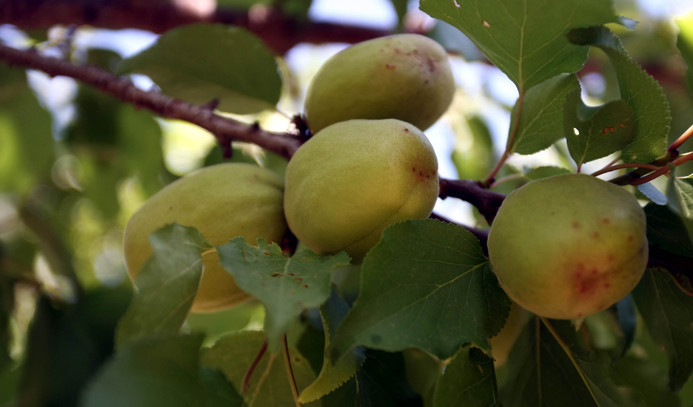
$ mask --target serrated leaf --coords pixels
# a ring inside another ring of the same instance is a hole
[[[263,333],[258,331],[243,331],[222,337],[212,347],[203,349],[201,359],[203,365],[222,372],[238,393],[242,393],[244,379],[263,344],[265,338]],[[296,407],[292,393],[285,359],[281,353],[267,353],[262,356],[249,379],[249,387],[244,399],[248,407]],[[307,360],[294,347],[289,347],[292,369],[298,388],[302,389],[315,380],[315,376]],[[319,406],[321,403],[310,403],[305,406]]]
[[[365,360],[364,349],[358,347],[353,349],[336,363],[333,363],[328,357],[324,358],[321,370],[316,381],[302,391],[298,401],[304,403],[316,400],[333,391],[341,386],[354,376]],[[341,322],[349,310],[348,304],[341,298],[337,294],[333,289],[330,297],[320,308],[321,317],[325,333],[325,349],[328,348],[340,322]]]
[[[119,344],[145,336],[178,332],[190,309],[197,291],[202,272],[201,252],[212,247],[195,228],[174,224],[169,224],[152,233],[148,238],[154,253],[135,280],[137,290],[127,311],[119,323],[116,335],[116,339]]]
[[[275,243],[269,244],[263,239],[258,239],[257,247],[249,244],[242,238],[235,238],[228,243],[217,248],[222,266],[233,275],[236,283],[241,289],[261,301],[266,308],[265,329],[270,349],[274,351],[279,349],[280,339],[286,332],[289,325],[305,308],[318,307],[328,299],[330,293],[331,271],[340,266],[349,264],[349,257],[344,252],[334,256],[320,256],[308,250],[300,250],[290,258],[283,255],[280,247]]]
[[[579,83],[575,75],[560,75],[545,81],[528,90],[523,98],[518,99],[513,111],[510,128],[514,135],[508,138],[508,143],[513,144],[507,146],[508,151],[514,151],[521,154],[531,154],[547,148],[555,142],[564,137],[563,127],[564,106],[568,95],[580,90]]]
[[[588,48],[568,42],[566,35],[573,28],[586,27],[619,21],[614,12],[611,2],[602,0],[566,0],[559,2],[548,0],[531,0],[515,1],[493,0],[420,0],[420,8],[433,17],[446,22],[458,28],[473,41],[491,62],[499,68],[515,83],[522,94],[533,86],[562,73],[574,73],[581,69],[587,57]]]
[[[460,350],[446,366],[436,385],[432,407],[457,407],[493,406],[498,405],[493,360],[476,347],[465,347]]]
[[[647,270],[641,281],[632,293],[638,309],[644,320],[648,330],[655,341],[666,354],[669,360],[669,385],[672,390],[676,391],[680,389],[690,376],[693,371],[693,319],[693,297],[683,292],[668,273],[660,270]]]
[[[117,69],[119,74],[131,73],[135,72],[147,75],[168,95],[194,104],[205,104],[215,100],[219,101],[218,109],[232,113],[247,114],[273,108],[279,100],[281,89],[281,80],[274,57],[259,38],[242,28],[218,24],[191,24],[171,30],[163,34],[155,44],[136,55],[122,61]]]
[[[610,378],[610,360],[576,350],[576,336],[572,324],[568,321],[547,320],[543,322],[536,318],[529,322],[515,344],[508,360],[508,377],[512,378],[500,390],[502,406],[548,406],[579,407],[595,406],[604,407],[619,407],[624,405],[619,390]]]
[[[389,351],[398,351],[412,347],[422,349],[442,359],[450,358],[462,344],[471,343],[488,350],[488,338],[500,330],[510,307],[510,301],[498,285],[477,239],[467,229],[433,220],[410,220],[390,226],[383,233],[382,239],[367,255],[362,265],[360,294],[351,310],[338,329],[328,355],[335,360],[357,345]]]
[[[660,84],[632,60],[618,38],[606,27],[594,27],[587,29],[575,30],[569,34],[573,43],[594,45],[605,52],[614,68],[617,76],[621,97],[632,109],[636,124],[636,133],[633,141],[623,150],[622,159],[627,162],[648,162],[653,160],[664,153],[670,128],[671,117],[669,103]]]
[[[568,98],[565,105],[564,131],[571,156],[577,165],[607,156],[626,147],[635,138],[636,125],[632,109],[624,100],[613,101],[598,107],[589,107],[584,104],[577,89]]]
[[[123,345],[109,362],[104,366],[91,383],[84,396],[81,406],[90,407],[130,406],[135,407],[213,406],[241,406],[241,400],[230,384],[216,377],[213,372],[199,370],[199,351],[202,340],[201,334],[189,336],[167,336],[143,338]]]

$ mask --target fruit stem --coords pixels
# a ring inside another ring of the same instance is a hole
[[[691,125],[686,131],[673,142],[671,144],[667,149],[668,152],[672,153],[676,151],[680,146],[692,136],[693,136],[693,125]]]
[[[471,180],[451,180],[441,178],[439,196],[442,200],[448,197],[455,197],[468,202],[478,209],[490,225],[501,204],[505,198],[504,194],[488,190],[479,183]]]
[[[298,401],[299,397],[299,392],[292,366],[290,354],[288,345],[287,336],[283,335],[282,342],[283,348],[282,348],[285,359],[285,366],[287,370],[287,373],[291,387],[292,394],[295,402],[296,407],[302,407],[302,403]]]
[[[250,385],[250,381],[252,376],[266,352],[268,347],[268,343],[266,339],[265,339],[258,353],[252,362],[248,370],[244,376],[242,383],[241,394],[245,397],[249,391]]]
[[[516,103],[515,120],[514,124],[509,134],[505,150],[498,162],[485,181],[480,184],[486,188],[493,184],[494,179],[502,167],[513,152],[516,135],[519,130],[519,125],[524,103],[524,91],[520,91],[519,96]]]
[[[672,161],[670,166],[661,166],[655,171],[646,176],[632,181],[631,184],[635,186],[647,183],[659,177],[668,173],[671,169],[671,167],[675,167],[680,165],[688,161],[693,160],[693,152],[691,152],[680,156]]]
[[[653,171],[657,171],[660,167],[655,165],[643,163],[623,163],[621,164],[613,165],[611,164],[595,172],[591,173],[592,176],[596,176],[604,174],[608,172],[615,171],[620,169],[629,168],[636,168],[645,169]]]

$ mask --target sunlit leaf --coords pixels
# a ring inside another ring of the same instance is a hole
[[[567,139],[569,151],[574,161],[579,165],[603,157],[620,150],[627,146],[634,139],[636,128],[635,119],[631,108],[624,100],[617,100],[598,107],[588,107],[582,101],[579,91],[574,91],[568,98],[565,106],[564,133]]]
[[[145,336],[178,332],[192,305],[202,273],[201,253],[206,249],[211,249],[211,245],[206,240],[195,228],[174,224],[170,224],[152,233],[149,238],[154,253],[138,276],[135,283],[137,291],[126,314],[118,325],[117,337],[118,344]]]
[[[693,371],[693,319],[693,297],[683,292],[670,275],[664,271],[656,270],[648,270],[633,293],[638,310],[642,315],[648,330],[655,341],[665,352],[669,360],[669,385],[672,390],[679,390],[688,379]]]
[[[122,61],[117,72],[121,74],[134,72],[148,75],[167,95],[197,104],[206,104],[214,100],[219,100],[218,110],[242,114],[253,113],[273,108],[279,100],[281,89],[281,80],[274,57],[259,38],[242,28],[218,24],[193,24],[180,27],[164,33],[154,45],[138,54]]]
[[[587,57],[588,48],[568,42],[566,35],[573,28],[586,27],[619,21],[614,12],[611,2],[602,0],[564,0],[559,3],[549,0],[531,0],[515,1],[493,0],[421,0],[420,6],[423,11],[458,28],[471,39],[490,61],[504,72],[517,86],[521,94],[533,86],[562,73],[573,73],[581,69]]]
[[[464,344],[471,343],[483,348],[489,347],[487,338],[500,331],[511,304],[498,285],[477,239],[463,227],[432,220],[399,222],[385,230],[381,242],[368,253],[362,266],[360,294],[351,310],[338,329],[329,354],[335,360],[356,345],[389,351],[399,351],[414,346],[443,359],[450,357]]]
[[[676,18],[676,23],[679,29],[679,33],[677,39],[677,46],[688,68],[686,74],[689,89],[693,90],[693,12],[690,12],[682,16]]]
[[[622,45],[620,41],[611,31],[604,27],[594,27],[592,28],[572,31],[569,36],[574,43],[596,46],[606,53],[616,73],[622,99],[631,107],[636,124],[636,133],[634,139],[623,151],[622,157],[625,162],[650,162],[665,152],[667,139],[669,133],[671,119],[669,103],[660,85],[645,71],[633,61]]]
[[[335,268],[349,263],[348,256],[344,253],[334,256],[321,256],[307,250],[300,250],[292,257],[284,256],[277,243],[269,244],[263,239],[258,239],[258,246],[252,246],[242,238],[235,238],[228,243],[217,248],[222,266],[233,275],[236,283],[241,289],[261,301],[266,306],[265,329],[271,350],[278,350],[281,337],[285,334],[289,325],[305,308],[318,307],[328,299],[330,291],[331,271]]]
[[[515,137],[508,140],[512,145],[508,145],[508,150],[523,154],[531,154],[547,148],[554,143],[565,136],[562,123],[564,112],[564,106],[569,95],[579,90],[579,84],[575,75],[560,75],[545,81],[528,90],[522,100],[518,100],[513,112],[510,128]]]

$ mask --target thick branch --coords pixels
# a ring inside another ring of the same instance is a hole
[[[221,146],[228,146],[232,140],[252,143],[289,159],[302,143],[299,137],[286,133],[274,133],[262,130],[258,126],[241,123],[215,114],[210,108],[181,101],[153,91],[144,91],[136,87],[129,81],[93,66],[78,66],[57,58],[43,56],[32,50],[19,50],[0,44],[0,61],[26,68],[40,70],[52,76],[66,76],[79,80],[134,106],[147,109],[164,118],[183,120],[197,125],[213,133]]]
[[[39,29],[44,30],[55,25],[86,25],[112,29],[135,28],[161,33],[181,25],[203,22],[228,24],[243,27],[259,36],[271,48],[279,54],[283,54],[298,43],[305,42],[318,44],[332,42],[354,43],[389,34],[389,31],[356,26],[299,20],[285,15],[273,8],[266,8],[259,12],[252,13],[238,10],[218,9],[210,15],[200,16],[176,6],[174,2],[164,0],[0,0],[0,23],[9,23],[24,29]]]
[[[461,199],[475,206],[490,225],[505,197],[505,195],[501,193],[491,191],[482,187],[479,182],[470,180],[457,180],[441,179],[439,196],[444,199],[448,197],[453,197]]]

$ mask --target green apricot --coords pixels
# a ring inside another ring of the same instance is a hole
[[[268,241],[280,242],[287,228],[283,213],[283,183],[281,178],[270,170],[249,164],[227,163],[203,168],[179,179],[168,185],[146,201],[130,219],[124,233],[124,256],[128,272],[133,282],[152,252],[148,239],[149,234],[167,224],[175,222],[198,229],[212,245],[220,245],[239,235],[254,245],[260,236]],[[216,249],[202,253],[203,275],[192,307],[191,312],[211,312],[227,308],[251,298],[237,287],[232,276],[219,263]]]
[[[343,50],[325,62],[313,79],[308,89],[305,104],[305,113],[309,127],[315,133],[331,124],[351,119],[382,119],[393,118],[409,122],[423,131],[439,119],[451,103],[455,87],[454,80],[446,51],[434,40],[418,34],[398,34],[361,42]]]
[[[300,147],[289,162],[286,170],[284,206],[286,218],[290,229],[302,243],[317,253],[334,253],[344,250],[357,262],[378,242],[385,227],[401,220],[429,217],[439,193],[436,157],[433,148],[424,134],[413,125],[396,119],[378,120],[351,120],[334,124],[325,128]]]
[[[621,187],[585,174],[563,174],[530,182],[509,194],[501,206],[492,224],[488,241],[489,256],[493,270],[507,295],[522,307],[540,316],[559,319],[577,319],[596,313],[609,307],[627,295],[639,282],[647,265],[648,249],[645,214],[635,197]]]

